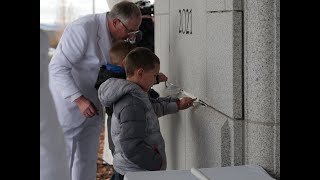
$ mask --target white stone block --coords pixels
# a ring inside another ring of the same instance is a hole
[[[208,13],[207,16],[208,21],[207,28],[207,45],[206,43],[207,51],[207,90],[206,99],[213,107],[232,118],[236,118],[237,119],[242,118],[242,33],[241,12],[216,12],[214,13]]]
[[[206,6],[206,10],[209,11],[220,11],[225,10],[225,0],[206,0],[207,5]]]
[[[168,14],[169,12],[169,4],[170,0],[155,0],[154,3],[154,13],[155,15],[162,14]]]
[[[225,0],[225,10],[243,10],[243,0]]]
[[[229,166],[238,165],[243,162],[239,162],[239,156],[242,157],[242,151],[238,150],[242,148],[242,127],[241,125],[242,121],[233,120],[226,116],[216,111],[206,107],[202,106],[197,106],[187,111],[186,126],[186,169],[193,167],[210,167]]]
[[[206,65],[206,58],[205,54],[206,48],[206,22],[205,1],[181,0],[177,0],[175,1],[170,1],[170,67],[170,72],[173,73],[169,80],[173,83],[181,87],[186,91],[196,95],[197,97],[204,94],[206,85],[204,80],[206,77],[205,69]]]
[[[185,114],[182,112],[178,113],[164,116],[159,119],[160,126],[161,130],[161,132],[165,141],[166,148],[167,162],[167,169],[170,170],[185,169],[186,159],[186,141],[185,122],[186,124]]]
[[[169,15],[159,15],[155,16],[155,54],[159,57],[160,61],[160,72],[164,73],[168,78],[170,78],[169,71],[169,26]]]
[[[218,11],[235,10],[243,10],[243,0],[206,0],[207,5],[206,6],[206,10],[209,11]]]

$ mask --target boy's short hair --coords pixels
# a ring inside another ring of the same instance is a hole
[[[115,42],[111,48],[110,47],[109,53],[111,64],[118,65],[121,63],[121,62],[131,50],[133,50],[136,46],[134,45],[129,42],[123,41],[125,40],[122,40]]]
[[[155,64],[160,64],[160,60],[159,59],[150,49],[142,47],[138,47],[129,52],[125,58],[125,70],[128,77],[129,75],[129,77],[134,75],[134,71],[139,68],[142,68],[147,71],[155,68]]]

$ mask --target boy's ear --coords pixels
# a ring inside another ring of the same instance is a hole
[[[138,77],[142,77],[143,71],[144,71],[143,68],[139,68],[138,67],[137,72]]]
[[[125,59],[123,59],[120,64],[121,64],[122,67],[126,66],[125,65]]]
[[[115,29],[117,24],[117,19],[113,19],[112,22]]]

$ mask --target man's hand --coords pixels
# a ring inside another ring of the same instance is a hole
[[[83,96],[81,96],[74,101],[77,105],[80,110],[80,111],[85,117],[90,118],[94,116],[94,115],[98,115],[97,109],[96,108],[93,103],[82,95]]]
[[[158,78],[159,82],[164,82],[168,80],[167,76],[160,72],[159,71]]]
[[[183,110],[188,108],[192,106],[193,106],[193,102],[197,99],[193,99],[189,97],[184,97],[180,100],[179,100],[176,102],[178,107],[178,110]]]

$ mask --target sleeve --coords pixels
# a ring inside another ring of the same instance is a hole
[[[178,108],[176,102],[178,99],[179,98],[165,97],[160,97],[156,99],[150,98],[151,103],[152,103],[154,110],[158,117],[164,116],[165,115],[174,113],[178,112]]]
[[[56,51],[50,62],[49,67],[49,71],[52,83],[54,87],[58,89],[58,91],[65,99],[69,97],[71,101],[82,95],[78,88],[74,81],[71,71],[74,64],[78,63],[82,59],[83,55],[86,51],[87,47],[88,39],[87,33],[83,26],[79,25],[73,25],[75,26],[70,25],[65,29],[58,46]]]
[[[157,144],[152,145],[145,143],[144,139],[146,136],[145,132],[146,126],[146,113],[143,107],[136,105],[126,106],[121,112],[120,115],[120,124],[121,128],[120,137],[120,143],[122,148],[125,155],[128,159],[142,168],[149,170],[160,170],[162,163],[162,159],[160,154],[157,149]]]
[[[104,64],[102,67],[101,65],[99,72],[97,80],[95,83],[95,88],[98,90],[101,84],[108,79],[108,75],[106,70],[106,66]]]

